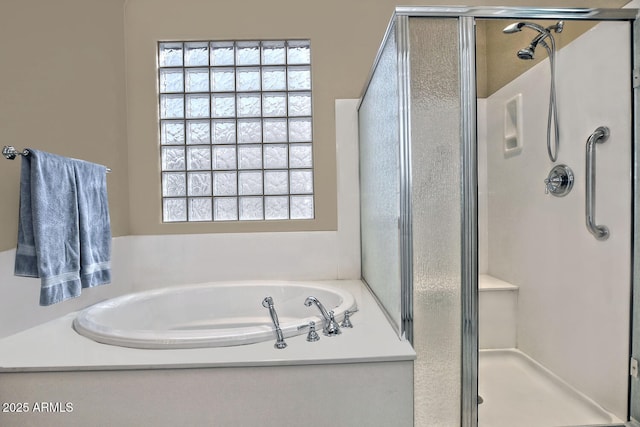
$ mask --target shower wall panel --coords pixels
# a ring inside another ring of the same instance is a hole
[[[560,199],[545,193],[543,180],[554,165],[548,160],[545,146],[549,81],[549,63],[545,60],[493,95],[487,100],[488,246],[488,273],[519,286],[517,338],[519,348],[622,419],[626,417],[629,323],[631,223],[631,80],[629,24],[620,22],[603,22],[559,51],[556,64],[560,133],[559,165],[563,163],[573,169],[576,180],[572,192]],[[597,241],[585,228],[585,142],[598,126],[608,126],[612,132],[609,140],[597,146],[596,222],[610,227],[611,235],[607,241]],[[504,103],[518,93],[522,93],[524,136],[522,154],[508,157],[503,153]]]
[[[359,109],[360,169],[360,180],[362,275],[384,307],[398,330],[401,324],[401,303],[400,240],[398,224],[400,213],[400,160],[399,156],[400,144],[400,112],[398,64],[395,25],[389,32],[370,82]]]

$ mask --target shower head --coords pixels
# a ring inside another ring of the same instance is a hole
[[[535,57],[535,50],[538,45],[539,44],[543,45],[546,49],[548,46],[544,40],[548,35],[541,33],[534,38],[531,42],[528,47],[521,49],[517,52],[517,58],[525,60],[533,60]]]
[[[518,50],[517,55],[518,59],[528,60],[532,60],[534,59],[535,51],[535,47],[536,46],[530,45],[526,48],[525,48]]]
[[[517,53],[518,58],[525,60],[530,60],[534,59],[535,49],[539,43],[544,45],[547,49],[547,45],[543,40],[548,37],[551,39],[553,45],[553,37],[551,33],[552,30],[558,33],[562,32],[564,24],[564,21],[559,21],[555,24],[545,28],[538,24],[530,22],[522,22],[512,23],[503,29],[503,33],[510,34],[522,31],[523,27],[531,28],[539,33],[526,48],[520,49]]]

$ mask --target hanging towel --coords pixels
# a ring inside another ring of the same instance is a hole
[[[41,278],[40,305],[51,305],[80,295],[81,289],[110,283],[111,234],[106,186],[106,166],[35,150],[29,148],[29,156],[22,156],[18,241],[15,263],[15,275]]]

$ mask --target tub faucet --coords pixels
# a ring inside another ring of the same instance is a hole
[[[317,306],[321,313],[323,317],[324,321],[323,333],[327,336],[333,336],[337,335],[341,333],[340,328],[338,324],[335,320],[333,311],[328,312],[321,302],[317,298],[313,296],[308,296],[304,303],[306,307],[310,307],[313,303]]]
[[[276,335],[277,339],[274,347],[278,349],[283,349],[287,347],[287,344],[285,343],[282,331],[280,327],[276,311],[274,306],[272,297],[268,296],[264,298],[262,303],[263,307],[268,308],[273,323],[275,327]]]

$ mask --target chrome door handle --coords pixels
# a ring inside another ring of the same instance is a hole
[[[596,158],[595,143],[603,143],[608,139],[610,132],[608,127],[602,126],[596,129],[589,137],[586,144],[586,191],[585,204],[586,226],[590,233],[598,240],[606,240],[609,236],[609,229],[603,225],[596,225],[595,220],[595,191],[596,183],[595,168]]]

